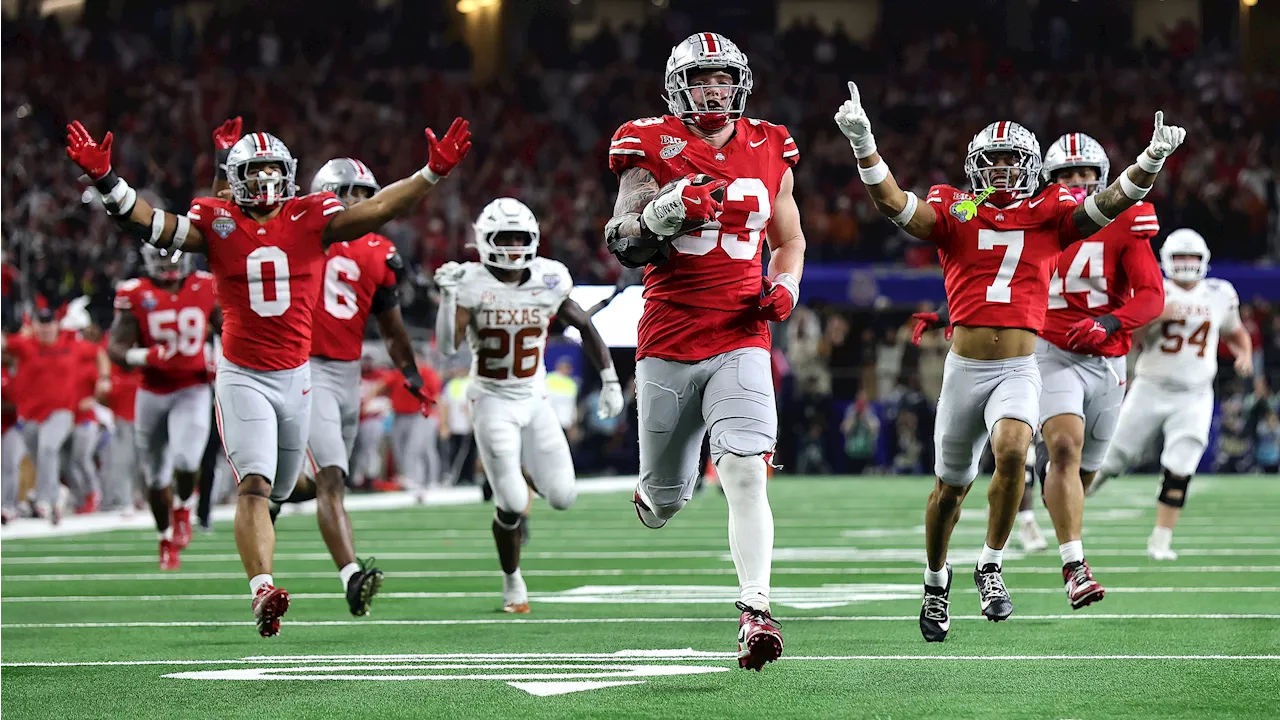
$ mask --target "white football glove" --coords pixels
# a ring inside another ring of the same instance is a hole
[[[869,120],[861,104],[859,91],[855,83],[851,81],[847,83],[852,98],[841,105],[835,116],[835,120],[842,133],[847,137],[858,159],[865,158],[876,152],[876,145]]]
[[[1139,165],[1149,172],[1158,172],[1165,158],[1170,155],[1184,142],[1186,135],[1186,130],[1180,127],[1164,124],[1162,111],[1156,111],[1154,121],[1154,128],[1151,140],[1143,155],[1139,157]],[[1150,157],[1155,162],[1142,162],[1146,156]]]
[[[602,385],[598,400],[597,417],[602,420],[613,418],[622,412],[624,405],[623,395],[616,371],[613,367],[603,369],[600,374]]]
[[[451,292],[455,291],[461,280],[464,272],[463,266],[457,262],[451,261],[442,265],[435,271],[433,279],[438,288],[443,292]]]

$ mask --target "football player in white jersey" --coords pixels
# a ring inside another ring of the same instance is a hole
[[[533,487],[556,509],[568,509],[576,499],[575,474],[568,443],[546,394],[544,356],[548,326],[554,316],[580,331],[587,355],[600,372],[602,386],[598,412],[603,419],[618,415],[623,407],[622,390],[607,347],[582,308],[568,297],[574,284],[564,264],[538,256],[539,224],[531,210],[517,199],[504,197],[487,204],[473,227],[480,262],[446,263],[434,273],[442,295],[436,322],[437,344],[442,352],[452,353],[461,341],[456,329],[463,328],[472,354],[471,380],[467,392],[476,443],[493,493],[496,509],[492,528],[503,573],[503,611],[514,613],[529,613],[527,590],[519,570],[521,516],[528,502],[528,486],[521,467],[527,468]]]
[[[1217,370],[1217,351],[1220,335],[1234,357],[1237,374],[1246,377],[1253,375],[1251,338],[1239,318],[1239,299],[1233,286],[1223,279],[1206,278],[1210,253],[1203,237],[1191,229],[1179,229],[1170,234],[1160,249],[1161,266],[1165,276],[1165,311],[1140,336],[1143,346],[1135,366],[1135,378],[1122,407],[1114,436],[1089,494],[1139,460],[1157,432],[1162,433],[1164,444],[1160,459],[1164,480],[1158,497],[1156,525],[1148,541],[1148,555],[1155,560],[1175,560],[1178,556],[1170,547],[1173,530],[1185,501],[1188,485],[1207,446],[1214,404],[1213,383]]]

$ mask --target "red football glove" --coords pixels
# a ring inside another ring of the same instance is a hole
[[[111,171],[111,146],[114,138],[111,132],[107,132],[100,144],[95,141],[79,121],[73,121],[67,128],[67,143],[66,152],[69,158],[77,164],[91,180],[96,181],[106,176]]]
[[[242,118],[239,116],[227,120],[212,133],[215,149],[220,150],[230,150],[240,138],[242,133]]]
[[[917,321],[913,331],[911,340],[913,345],[919,346],[925,332],[940,326],[944,326],[944,336],[946,340],[951,341],[953,334],[953,328],[949,323],[949,318],[943,316],[938,313],[928,312],[913,313],[911,317]]]
[[[439,178],[447,176],[461,161],[471,149],[469,122],[458,116],[453,122],[442,139],[438,140],[431,128],[426,128],[425,133],[429,146],[429,157],[427,169]]]
[[[1067,329],[1066,336],[1069,349],[1075,352],[1090,354],[1097,353],[1109,335],[1119,327],[1119,321],[1109,314],[1096,318],[1085,318],[1074,323]]]
[[[682,188],[681,197],[684,207],[684,218],[686,222],[708,222],[719,217],[723,210],[723,205],[720,199],[724,197],[723,189],[727,187],[729,181],[722,179],[717,179],[697,185],[698,175],[689,175],[685,177],[691,182]]]
[[[434,409],[436,402],[435,397],[429,397],[424,391],[424,382],[419,372],[415,368],[407,371],[402,371],[405,378],[404,387],[421,403],[420,410],[421,414],[425,417],[430,417]]]
[[[783,322],[792,314],[796,301],[789,289],[782,284],[773,281],[764,276],[762,293],[759,302],[759,309],[764,319],[773,322]]]

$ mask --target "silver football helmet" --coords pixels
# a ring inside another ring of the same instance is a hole
[[[991,124],[975,135],[969,145],[964,165],[964,169],[975,193],[993,186],[1000,180],[1005,184],[992,195],[992,201],[998,205],[1033,196],[1037,189],[1042,162],[1040,146],[1034,133],[1018,123],[1010,121],[998,121]],[[1011,166],[995,165],[992,155],[1005,152],[1016,154],[1016,163]]]
[[[1197,282],[1206,276],[1209,265],[1210,251],[1204,238],[1197,231],[1187,228],[1182,228],[1172,232],[1165,240],[1160,249],[1161,268],[1169,279],[1179,282]],[[1197,256],[1197,259],[1176,259],[1184,256]]]
[[[311,193],[329,191],[338,196],[345,206],[349,207],[361,201],[351,193],[355,188],[367,188],[371,195],[379,191],[380,187],[370,169],[358,159],[350,158],[336,158],[329,161],[319,169],[313,178],[310,188]]]
[[[177,250],[175,255],[148,244],[143,244],[139,250],[145,273],[152,279],[163,282],[171,282],[183,279],[191,273],[190,255]]]
[[[1043,179],[1047,182],[1054,182],[1054,174],[1062,170],[1083,167],[1094,167],[1097,172],[1097,180],[1083,186],[1087,194],[1092,194],[1108,186],[1109,160],[1104,149],[1098,141],[1084,133],[1070,133],[1062,136],[1049,147],[1044,156],[1042,170]]]
[[[747,99],[752,90],[753,80],[746,56],[732,41],[717,33],[704,32],[693,35],[674,46],[666,65],[665,78],[666,98],[670,113],[687,123],[694,124],[705,130],[716,130],[743,115]],[[717,84],[691,85],[690,76],[706,70],[723,70],[733,78],[733,83],[727,85]]]
[[[528,266],[537,255],[540,233],[538,222],[531,210],[519,200],[507,196],[493,201],[484,208],[474,225],[475,241],[482,263],[497,268],[512,270],[519,270]],[[525,233],[528,241],[519,245],[499,245],[495,241],[500,233]]]
[[[231,149],[226,160],[227,175],[235,203],[242,206],[261,207],[271,207],[295,196],[297,189],[295,181],[297,163],[284,143],[273,135],[263,132],[246,133]],[[279,164],[283,169],[283,174],[265,172],[261,167],[266,164]]]

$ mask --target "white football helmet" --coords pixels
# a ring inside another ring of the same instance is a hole
[[[994,185],[996,180],[1003,180],[1007,184],[991,196],[994,204],[1003,205],[1017,199],[1032,197],[1037,190],[1042,162],[1040,145],[1034,133],[1018,123],[1010,121],[999,121],[990,124],[974,136],[968,147],[964,169],[975,193]],[[996,166],[989,153],[1012,152],[1018,157],[1014,166]],[[1014,178],[1011,170],[1019,170]]]
[[[1169,279],[1179,282],[1197,282],[1207,275],[1210,251],[1204,238],[1197,231],[1187,228],[1182,228],[1172,232],[1165,240],[1160,249],[1161,266],[1164,273]],[[1175,260],[1175,256],[1198,256],[1196,260]]]
[[[183,279],[191,273],[190,254],[179,251],[175,259],[172,254],[148,244],[143,244],[139,250],[145,272],[151,279],[163,282],[171,282]]]
[[[310,192],[314,193],[327,191],[335,193],[347,208],[359,201],[352,196],[352,191],[356,188],[368,188],[373,195],[381,189],[370,169],[359,160],[352,158],[336,158],[329,161],[318,170],[311,183]]]
[[[503,197],[493,201],[484,208],[474,225],[475,241],[482,263],[497,268],[512,270],[519,270],[528,266],[537,255],[540,233],[537,219],[528,207],[515,198]],[[519,245],[499,245],[494,242],[500,233],[525,233],[528,241]]]
[[[1042,171],[1043,179],[1047,182],[1054,182],[1054,174],[1061,170],[1082,167],[1092,167],[1096,169],[1099,178],[1094,182],[1085,184],[1084,188],[1087,194],[1094,194],[1108,185],[1109,160],[1101,144],[1093,138],[1083,133],[1070,133],[1062,136],[1049,147],[1044,156]]]
[[[753,80],[746,55],[731,41],[718,33],[703,32],[692,35],[674,46],[666,65],[665,78],[666,99],[670,113],[687,123],[694,124],[705,130],[716,130],[743,115],[747,99],[752,90]],[[728,85],[690,85],[690,75],[707,70],[723,70],[733,77],[733,83]],[[732,91],[728,101],[718,108],[710,108],[694,99],[693,91],[726,90]]]
[[[263,132],[252,132],[244,135],[230,150],[226,162],[227,175],[235,203],[242,206],[261,207],[271,207],[295,196],[297,189],[295,182],[297,163],[284,143],[273,135]],[[284,174],[275,173],[269,174],[255,167],[268,163],[281,164]]]

